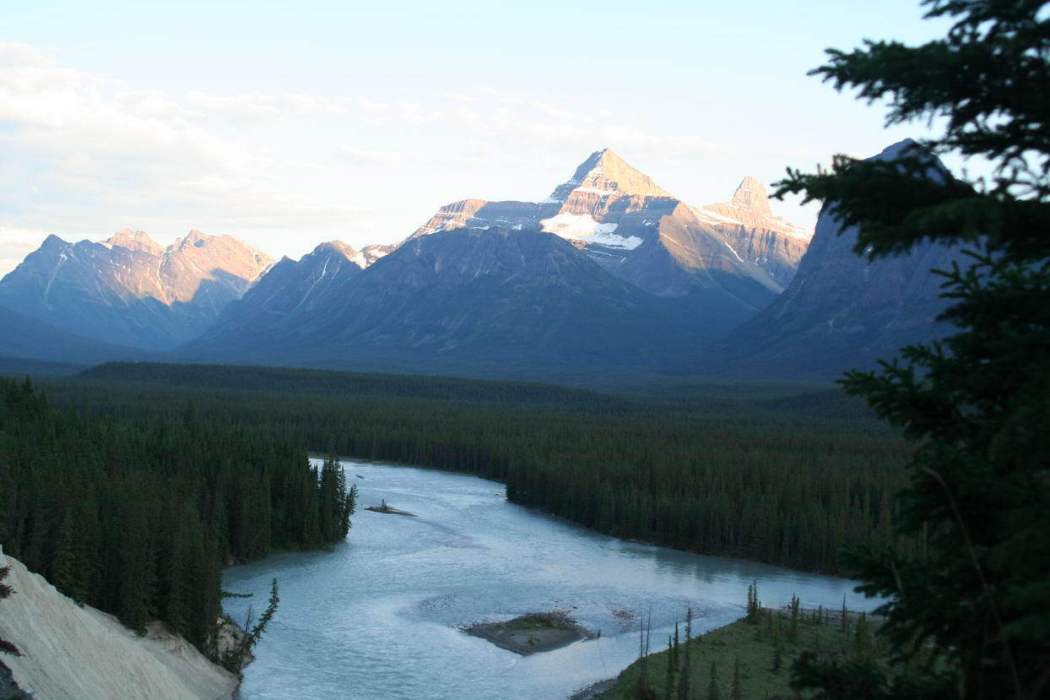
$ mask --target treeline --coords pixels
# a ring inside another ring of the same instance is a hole
[[[724,386],[708,401],[694,392],[681,404],[667,398],[638,400],[553,388],[550,395],[565,400],[548,402],[541,387],[521,384],[488,391],[485,401],[473,395],[478,382],[468,382],[467,398],[457,396],[453,380],[393,377],[395,398],[383,398],[379,389],[359,395],[299,390],[287,383],[287,370],[275,370],[280,391],[269,391],[266,371],[250,367],[251,388],[238,391],[204,389],[192,366],[155,366],[158,382],[144,382],[149,373],[139,364],[127,383],[111,370],[106,381],[56,383],[53,390],[62,401],[103,412],[164,415],[188,401],[224,423],[317,451],[474,473],[506,482],[509,500],[542,509],[600,531],[706,553],[735,556],[824,572],[839,572],[838,552],[842,545],[892,543],[893,493],[902,484],[905,444],[856,405],[833,392],[818,393],[802,401],[773,401],[752,387],[753,401],[731,401]],[[450,399],[438,400],[427,394],[429,382],[440,382]]]
[[[216,635],[221,608],[221,570],[224,564],[256,559],[275,549],[310,549],[342,540],[347,535],[356,491],[347,488],[341,468],[333,461],[312,469],[301,444],[263,424],[226,420],[221,414],[200,412],[190,403],[164,412],[141,410],[112,411],[56,409],[28,382],[0,381],[0,541],[9,553],[73,598],[116,615],[127,625],[141,632],[149,620],[160,619],[207,654],[217,658]]]
[[[225,365],[113,362],[86,369],[80,376],[89,380],[178,384],[182,387],[215,390],[345,397],[393,399],[427,399],[431,400],[572,408],[603,408],[607,410],[622,405],[623,401],[600,393],[548,384],[397,374],[345,372],[295,368]]]

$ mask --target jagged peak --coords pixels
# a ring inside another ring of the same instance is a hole
[[[205,233],[193,227],[185,236],[178,238],[165,250],[170,253],[175,250],[182,250],[192,246],[200,248],[208,244],[221,243],[225,245],[238,247],[255,255],[257,259],[272,262],[271,258],[265,253],[251,245],[241,240],[228,235],[214,235]]]
[[[569,194],[575,191],[605,195],[615,195],[671,196],[658,186],[652,179],[629,164],[609,147],[594,152],[577,167],[571,179],[557,187],[547,202],[564,202]]]
[[[619,155],[609,148],[604,148],[600,150],[593,152],[584,162],[580,164],[575,172],[576,176],[584,177],[595,169],[603,169],[607,167],[614,170],[630,167]]]
[[[339,240],[332,240],[319,244],[311,253],[315,255],[326,253],[336,253],[342,256],[348,260],[352,260],[358,255],[358,251],[349,245]]]
[[[71,244],[55,234],[49,234],[41,244],[40,249],[56,247],[69,247]]]
[[[111,248],[118,247],[136,251],[146,252],[157,255],[163,252],[163,247],[154,240],[144,231],[126,228],[117,232],[105,241],[104,245]]]
[[[718,226],[723,225],[733,225],[766,229],[798,239],[808,241],[812,236],[812,230],[807,231],[775,215],[772,211],[766,186],[755,177],[745,176],[736,189],[730,201],[714,203],[699,207],[691,207],[693,213],[706,223]]]
[[[764,184],[752,176],[745,176],[733,194],[731,204],[736,207],[759,215],[772,217],[772,212],[769,204],[768,193]]]
[[[169,248],[169,252],[173,249],[182,249],[191,246],[201,247],[207,242],[215,238],[199,230],[194,228],[189,231],[185,236],[177,238]]]

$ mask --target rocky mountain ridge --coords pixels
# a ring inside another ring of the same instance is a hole
[[[389,369],[529,375],[540,368],[626,371],[631,364],[656,372],[692,364],[696,345],[732,328],[769,302],[781,287],[772,276],[734,251],[722,230],[703,222],[692,208],[672,196],[609,149],[593,153],[543,202],[492,202],[470,198],[445,206],[376,265],[357,265],[351,248],[320,247],[298,262],[283,260],[225,312],[213,327],[184,350],[193,359]],[[767,230],[769,239],[788,240],[777,231]]]
[[[203,331],[230,301],[240,296],[273,261],[263,253],[229,236],[209,236],[195,229],[163,248],[142,231],[123,230],[101,243],[83,240],[72,244],[52,234],[14,270],[0,280],[0,305],[87,338],[112,344],[155,350],[169,349]]]
[[[731,202],[695,208],[676,198],[608,148],[592,154],[542,202],[463,200],[441,207],[413,236],[460,228],[535,228],[568,239],[611,273],[659,296],[710,295],[713,303],[725,303],[727,297],[741,307],[741,315],[758,310],[779,293],[790,280],[804,252],[807,238],[802,230],[772,215],[765,189],[753,178],[745,178]]]
[[[949,303],[940,297],[942,278],[930,272],[935,269],[950,269],[954,262],[964,267],[969,263],[958,248],[923,242],[904,254],[872,261],[854,252],[858,233],[855,227],[844,228],[832,208],[826,207],[821,211],[808,251],[788,288],[767,308],[735,330],[726,341],[727,353],[721,364],[737,376],[760,376],[835,377],[851,367],[873,367],[879,359],[892,357],[901,346],[938,337],[950,331],[950,327],[936,319]],[[918,145],[908,140],[890,146],[872,158],[891,161]],[[945,166],[931,157],[931,173],[949,177]]]
[[[0,344],[0,354],[23,356],[36,345],[67,348],[54,359],[74,363],[76,353],[109,359],[124,348],[174,351],[174,359],[549,379],[615,374],[735,374],[741,376],[831,376],[841,368],[891,354],[901,344],[942,332],[935,319],[943,305],[932,267],[952,262],[958,253],[937,246],[921,247],[900,259],[870,263],[852,253],[855,232],[843,232],[831,212],[823,211],[814,237],[774,215],[764,185],[745,177],[727,202],[689,206],[607,149],[593,153],[542,202],[463,200],[444,206],[400,244],[355,249],[339,241],[324,242],[300,259],[274,262],[242,243],[193,231],[164,248],[140,231],[124,230],[102,243],[68,243],[52,236],[0,283],[0,306],[32,341]],[[888,158],[910,146],[898,144],[878,156]]]
[[[229,309],[228,316],[253,319],[242,325],[222,323],[183,350],[185,358],[213,362],[233,362],[528,378],[594,374],[612,371],[667,371],[692,359],[691,350],[704,334],[675,306],[610,275],[568,242],[535,229],[465,228],[413,237],[368,270],[342,269],[329,292],[309,297],[314,301],[261,318],[257,290],[263,290],[266,278]],[[308,267],[301,262],[295,280],[306,279]],[[309,260],[308,265],[316,270],[320,262]]]

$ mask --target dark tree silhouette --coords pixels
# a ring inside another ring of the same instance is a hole
[[[0,567],[0,600],[7,598],[14,592],[11,587],[3,582],[10,573],[10,567]],[[20,652],[14,644],[0,637],[0,652],[16,656],[21,656]]]
[[[953,20],[946,37],[913,48],[897,42],[871,41],[851,52],[829,50],[827,64],[813,71],[839,88],[856,88],[864,100],[889,100],[889,124],[925,120],[944,132],[899,154],[899,159],[859,161],[837,155],[831,171],[807,175],[791,169],[778,190],[824,201],[845,224],[859,227],[856,253],[879,257],[905,251],[923,239],[965,246],[973,265],[943,271],[945,296],[952,304],[943,316],[956,330],[942,342],[909,347],[877,372],[848,374],[846,390],[865,397],[881,416],[902,429],[917,447],[910,463],[910,483],[902,495],[901,533],[921,543],[911,554],[885,547],[854,547],[845,562],[863,579],[863,592],[888,598],[878,611],[888,618],[881,630],[895,649],[897,663],[886,672],[855,662],[809,655],[796,669],[796,688],[820,690],[822,698],[858,692],[858,678],[865,678],[864,697],[1038,698],[1050,693],[1050,447],[1050,207],[1050,17],[1045,2],[1032,0],[926,0],[927,16]],[[935,165],[933,156],[950,153],[982,159],[994,168],[986,178],[958,179]]]

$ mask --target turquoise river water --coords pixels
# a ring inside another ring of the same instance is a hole
[[[558,699],[601,679],[614,677],[638,655],[638,615],[652,616],[654,650],[663,646],[668,632],[691,605],[700,633],[743,616],[747,585],[756,580],[764,605],[783,605],[796,593],[805,607],[840,607],[845,596],[850,609],[869,610],[874,604],[853,592],[851,581],[733,559],[697,555],[600,535],[505,501],[503,485],[475,477],[432,470],[345,461],[347,477],[359,486],[359,506],[348,541],[329,552],[279,555],[227,570],[223,586],[228,590],[253,593],[250,599],[228,598],[226,609],[240,620],[249,606],[264,607],[272,577],[279,579],[281,606],[244,677],[241,698],[475,699]],[[564,609],[601,637],[525,658],[460,631],[473,622],[505,620],[527,612]],[[374,513],[363,509],[383,500],[418,517]]]

